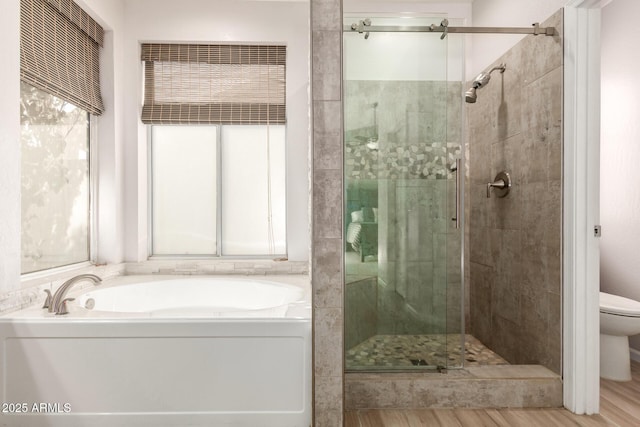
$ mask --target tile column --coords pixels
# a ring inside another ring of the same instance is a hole
[[[342,0],[311,0],[312,79],[312,128],[313,132],[312,197],[312,264],[313,312],[314,326],[313,330],[314,388],[314,426],[339,427],[343,425],[343,380],[344,376],[343,361],[343,335],[344,315],[343,310],[342,233],[343,201],[342,90],[341,61],[342,43]]]

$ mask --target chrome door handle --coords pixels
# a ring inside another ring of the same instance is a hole
[[[456,190],[455,199],[455,217],[451,219],[455,222],[455,228],[460,229],[461,197],[460,191],[462,186],[461,180],[462,175],[461,164],[461,158],[457,158],[455,164],[451,169],[451,171],[456,173],[456,177],[455,186]]]

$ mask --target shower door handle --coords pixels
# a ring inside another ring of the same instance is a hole
[[[461,180],[463,175],[461,173],[461,160],[459,157],[456,161],[455,166],[451,168],[451,171],[456,173],[455,186],[455,217],[451,219],[455,222],[455,228],[458,229],[460,228],[461,198],[461,193],[460,193],[462,186]]]

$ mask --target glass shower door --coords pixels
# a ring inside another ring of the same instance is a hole
[[[449,50],[449,36],[442,41],[437,34],[416,32],[372,32],[366,37],[366,33],[344,32],[344,65],[345,219],[345,345],[347,370],[409,370],[440,369],[459,365],[462,345],[461,293],[461,228],[456,228],[456,160],[461,158],[461,78],[451,81],[449,68],[458,66]],[[371,26],[439,25],[443,18],[371,18]],[[345,26],[365,23],[366,16],[345,18]]]

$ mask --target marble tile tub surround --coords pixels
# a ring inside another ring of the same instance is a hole
[[[242,275],[308,275],[309,269],[309,262],[262,260],[250,259],[242,260],[173,260],[153,260],[137,263],[126,263],[103,265],[93,265],[71,270],[62,270],[56,273],[43,275],[32,274],[22,281],[22,289],[0,295],[0,315],[7,314],[34,305],[43,303],[45,297],[44,290],[47,289],[53,292],[63,283],[70,278],[80,274],[95,274],[105,280],[122,275],[174,274],[179,275],[213,275],[218,274],[231,275],[235,274]],[[79,282],[75,288],[80,289],[93,286],[90,282]]]
[[[470,202],[470,213],[468,217],[470,256],[470,332],[493,350],[513,364],[541,364],[557,373],[561,373],[561,257],[562,67],[562,9],[540,25],[555,27],[559,35],[552,37],[527,37],[495,62],[507,64],[504,74],[494,73],[490,84],[479,91],[477,104],[467,104],[469,158],[470,162],[467,198]],[[513,188],[506,198],[486,197],[486,185],[501,169],[511,173]]]
[[[186,259],[179,260],[175,259],[154,259],[138,263],[125,263],[124,273],[128,275],[139,274],[157,274],[196,275],[234,274],[245,275],[266,275],[309,274],[309,263],[305,261],[282,261],[267,259],[194,259],[190,260]]]

